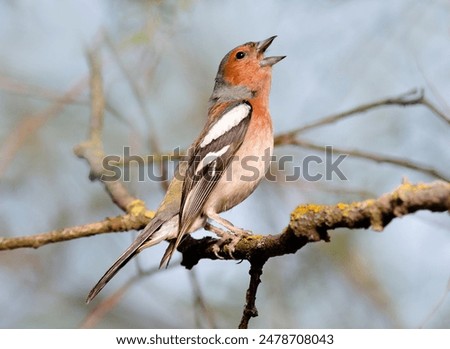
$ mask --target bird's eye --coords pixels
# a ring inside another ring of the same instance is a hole
[[[236,57],[237,59],[241,59],[245,57],[246,55],[246,53],[242,51],[240,51],[236,53]]]

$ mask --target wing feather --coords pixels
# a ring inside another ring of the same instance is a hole
[[[181,241],[184,234],[188,232],[191,226],[202,212],[204,205],[208,199],[210,194],[226,171],[234,156],[243,142],[251,119],[252,111],[251,105],[246,100],[229,104],[215,123],[208,123],[208,128],[202,132],[202,136],[190,150],[187,162],[188,163],[183,184],[179,220],[179,232],[171,252],[165,259],[165,265],[169,262],[171,255]]]

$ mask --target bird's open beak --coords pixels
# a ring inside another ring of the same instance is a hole
[[[263,58],[260,62],[260,66],[262,67],[267,66],[271,66],[275,64],[285,58],[287,56],[273,56],[271,57],[267,57]],[[273,36],[265,40],[258,42],[257,43],[257,52],[262,55],[271,44],[276,37],[277,36]]]

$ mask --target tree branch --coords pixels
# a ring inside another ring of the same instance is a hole
[[[91,118],[89,135],[89,139],[81,143],[74,148],[74,151],[77,156],[86,160],[90,167],[89,179],[93,180],[98,180],[102,182],[107,192],[115,204],[124,211],[129,213],[132,208],[137,212],[138,207],[143,212],[145,209],[144,203],[131,195],[121,181],[108,181],[104,180],[106,173],[103,163],[105,156],[102,141],[102,132],[105,107],[105,102],[102,84],[101,65],[98,57],[92,53],[88,53],[89,63],[91,71],[91,77],[90,81],[91,89]]]
[[[152,211],[146,211],[142,214],[137,214],[133,209],[129,209],[132,213],[121,216],[108,218],[102,221],[79,226],[61,229],[39,234],[16,237],[0,237],[0,250],[9,250],[21,248],[38,248],[51,243],[62,242],[85,237],[107,233],[118,232],[123,232],[133,230],[141,230],[153,218],[154,214]],[[141,213],[141,205],[137,205],[138,207],[137,212]]]
[[[346,111],[328,116],[301,127],[295,129],[275,136],[274,142],[274,146],[293,145],[320,151],[325,150],[322,145],[316,144],[296,138],[299,134],[312,129],[339,121],[355,114],[361,113],[384,106],[397,105],[401,106],[422,105],[426,107],[446,123],[450,124],[450,119],[425,97],[423,90],[414,89],[395,97],[384,98],[370,103],[361,105]],[[333,150],[342,154],[347,154],[356,157],[381,163],[388,163],[393,165],[411,169],[446,181],[450,180],[447,176],[434,168],[405,159],[390,156],[371,153],[357,150],[337,148],[333,147]],[[161,165],[164,161],[180,159],[180,154],[186,153],[178,150],[174,153],[167,153],[155,154],[149,157],[142,157],[145,163],[157,163]],[[127,163],[129,159],[124,158],[115,163],[119,166]]]
[[[423,89],[414,89],[396,97],[385,98],[369,103],[361,105],[343,112],[331,115],[320,119],[311,123],[284,133],[275,136],[274,141],[275,146],[286,145],[293,145],[320,151],[324,150],[323,146],[296,138],[300,133],[329,124],[333,123],[353,115],[384,106],[397,105],[401,106],[418,105],[422,105],[426,107],[446,123],[450,125],[450,119],[425,97]],[[394,165],[412,169],[416,171],[424,173],[446,181],[450,180],[446,175],[433,168],[426,165],[419,164],[407,159],[401,159],[389,156],[348,149],[340,149],[333,147],[336,152],[349,155],[356,157],[381,163],[388,163]]]
[[[450,210],[450,182],[437,181],[430,183],[413,184],[406,182],[390,193],[385,194],[377,198],[349,204],[341,203],[334,205],[323,205],[307,204],[298,206],[291,214],[289,225],[278,235],[252,235],[241,239],[235,247],[233,254],[235,259],[243,259],[251,261],[257,259],[266,259],[296,252],[308,243],[322,240],[329,241],[328,231],[338,228],[346,228],[353,229],[370,227],[375,231],[380,231],[395,218],[410,214],[420,210],[428,210],[434,212],[444,212]],[[202,259],[217,259],[212,246],[218,241],[210,236],[198,240],[188,236],[178,248],[183,255],[182,265],[190,269]],[[232,259],[225,244],[220,252],[223,259]]]
[[[129,280],[118,289],[114,291],[111,295],[105,298],[99,303],[94,307],[91,310],[83,320],[79,327],[84,329],[87,328],[94,328],[100,320],[118,304],[126,293],[128,289],[143,279],[143,277],[147,277],[157,273],[160,269],[156,267],[136,274],[132,276]]]
[[[108,33],[104,33],[104,39],[105,43],[112,53],[117,65],[121,71],[128,83],[135,97],[142,114],[149,121],[154,124],[152,116],[147,107],[144,101],[146,100],[145,96],[142,90],[123,61],[117,49]],[[149,133],[149,139],[150,145],[154,154],[158,156],[162,153],[160,149],[158,137],[157,133],[154,127],[150,127],[148,131]],[[161,163],[160,169],[162,174],[164,178],[167,178],[168,174],[165,167]],[[168,182],[165,180],[160,182],[163,189],[167,190],[168,186]]]
[[[30,137],[31,137],[51,119],[57,117],[67,106],[70,103],[84,91],[86,83],[85,79],[81,79],[74,84],[71,88],[62,95],[57,97],[53,103],[41,110],[28,116],[19,122],[2,144],[0,144],[0,179],[4,174],[10,164],[20,149]]]
[[[322,205],[307,204],[298,206],[291,214],[291,220],[288,226],[279,235],[252,235],[243,239],[236,245],[236,249],[233,255],[236,259],[244,259],[248,260],[273,257],[295,252],[309,242],[323,240],[328,241],[328,235],[326,231],[342,227],[353,228],[370,228],[379,231],[393,219],[400,216],[413,213],[419,210],[428,210],[434,212],[442,212],[450,210],[450,182],[436,181],[431,183],[422,183],[414,185],[409,183],[404,183],[391,193],[385,194],[377,199],[371,199],[350,204]],[[154,211],[141,211],[142,204],[138,203],[134,210],[132,205],[129,214],[108,218],[102,221],[79,226],[61,229],[39,234],[19,237],[0,238],[0,250],[6,250],[22,248],[38,248],[49,243],[62,242],[84,237],[107,233],[140,230],[154,217]],[[184,255],[181,264],[190,270],[201,259],[218,259],[212,247],[218,240],[209,236],[197,240],[188,235],[184,239],[179,249]],[[228,246],[224,245],[221,252],[224,259],[232,259],[229,255]]]
[[[406,159],[389,156],[356,150],[339,148],[333,147],[333,152],[350,155],[350,156],[364,159],[380,163],[386,163],[405,168],[408,168],[434,177],[446,181],[450,181],[449,177],[435,169],[426,165],[420,164]],[[294,145],[319,151],[324,151],[325,147],[321,145],[298,139],[292,138],[281,138],[280,136],[278,145]]]
[[[351,229],[372,227],[374,231],[380,231],[395,218],[422,210],[441,212],[450,210],[450,182],[436,181],[428,184],[416,184],[404,183],[395,190],[378,198],[349,204],[323,205],[308,204],[299,206],[292,212],[289,224],[282,232],[276,235],[253,235],[243,238],[236,246],[231,257],[228,245],[222,245],[220,253],[223,259],[244,259],[250,262],[250,281],[246,296],[246,302],[239,328],[247,328],[251,318],[258,315],[256,307],[256,295],[265,263],[272,257],[295,253],[308,243],[322,240],[329,241],[329,231],[337,228],[344,227]],[[106,173],[103,164],[105,156],[102,143],[102,134],[105,108],[100,61],[95,54],[89,53],[91,93],[91,119],[88,139],[74,148],[75,155],[88,161],[90,169],[90,179],[101,181],[113,202],[128,214],[118,217],[108,218],[103,221],[29,236],[6,238],[0,238],[0,250],[23,248],[37,248],[47,244],[105,233],[123,231],[140,230],[153,218],[154,212],[146,210],[144,202],[131,195],[121,181],[104,181]],[[308,130],[338,121],[351,115],[387,105],[424,105],[446,122],[450,123],[449,119],[424,97],[423,91],[414,90],[394,98],[389,98],[362,105],[342,113],[334,114],[276,137],[275,145],[292,144],[322,151],[321,146],[296,139],[297,135]],[[202,259],[218,259],[214,246],[218,239],[207,237],[197,240],[188,235],[178,247],[183,257],[181,264],[190,269]],[[405,160],[357,151],[336,150],[340,152],[379,162],[385,162],[423,172],[448,181],[445,176],[434,169]],[[114,299],[91,318],[94,322],[120,299],[123,289]],[[162,163],[165,159],[160,153],[156,143],[157,156],[150,160]]]
[[[290,223],[280,235],[253,235],[242,239],[236,246],[232,258],[226,245],[222,248],[223,259],[246,259],[250,261],[250,283],[246,295],[246,302],[239,328],[248,328],[249,319],[258,316],[256,305],[256,295],[264,263],[270,258],[296,252],[308,243],[322,240],[331,241],[327,231],[344,227],[352,229],[370,227],[375,231],[380,231],[394,219],[424,209],[436,212],[450,211],[450,183],[437,181],[429,184],[413,184],[405,182],[391,193],[384,194],[378,198],[349,204],[341,203],[334,205],[320,205],[308,204],[298,206],[291,214]],[[189,270],[203,258],[217,259],[213,246],[217,240],[209,237],[198,240],[188,236],[179,248],[183,255],[182,264]]]
[[[249,321],[253,317],[258,317],[258,312],[255,304],[256,302],[256,295],[258,287],[261,282],[260,278],[263,272],[263,266],[267,260],[263,259],[259,259],[251,262],[251,266],[249,272],[250,276],[250,280],[249,287],[246,293],[246,304],[244,308],[242,317],[238,329],[247,329]]]
[[[370,103],[364,104],[340,113],[332,114],[328,116],[312,122],[308,124],[285,133],[281,134],[275,138],[276,145],[278,141],[278,137],[293,137],[308,130],[336,122],[343,119],[356,114],[363,113],[369,110],[385,106],[396,105],[400,106],[419,105],[423,105],[428,108],[437,116],[450,125],[450,119],[441,112],[429,100],[425,98],[423,89],[413,89],[396,97],[384,98]]]

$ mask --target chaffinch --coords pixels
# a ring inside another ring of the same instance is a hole
[[[215,85],[209,101],[208,119],[198,138],[190,147],[184,160],[180,162],[175,175],[168,188],[166,195],[150,223],[143,229],[136,239],[103,276],[89,293],[87,302],[91,301],[126,263],[143,249],[155,245],[164,240],[170,240],[169,245],[161,261],[160,267],[167,266],[171,257],[185,235],[202,228],[211,231],[220,237],[219,244],[222,244],[231,237],[234,244],[244,235],[250,233],[237,227],[230,222],[219,216],[219,213],[229,210],[243,201],[253,192],[267,171],[273,147],[272,121],[269,112],[269,100],[272,66],[286,56],[263,57],[276,35],[259,42],[249,42],[235,48],[225,55],[220,64],[215,81]],[[210,223],[214,222],[227,230]]]

